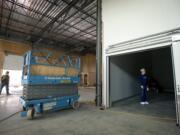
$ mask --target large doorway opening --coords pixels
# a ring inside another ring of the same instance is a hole
[[[16,94],[21,95],[22,93],[22,87],[21,83],[22,73],[23,57],[18,55],[9,54],[5,56],[5,59],[3,67],[3,74],[5,74],[8,70],[9,72],[10,79],[9,82],[9,90],[10,94]],[[4,94],[6,93],[5,86],[2,91],[3,95]]]
[[[144,114],[147,115],[161,117],[166,117],[175,119],[176,115],[175,101],[174,90],[174,86],[173,69],[172,62],[171,47],[165,47],[161,48],[134,53],[115,56],[111,56],[110,59],[110,104],[113,109],[115,109],[132,113]],[[145,68],[149,77],[149,85],[150,89],[148,93],[148,98],[150,105],[140,105],[140,95],[141,91],[138,77],[140,74],[140,68]]]

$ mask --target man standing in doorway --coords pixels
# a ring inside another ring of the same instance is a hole
[[[147,69],[144,68],[140,69],[141,74],[139,78],[140,82],[140,86],[142,91],[141,94],[141,101],[140,103],[141,105],[148,104],[150,103],[146,100],[148,100],[147,97],[147,91],[149,90],[148,85],[148,76],[146,74],[146,70]]]
[[[1,92],[4,86],[5,88],[6,86],[6,94],[9,95],[9,71],[7,71],[6,74],[1,77],[1,82],[0,93],[1,95]]]

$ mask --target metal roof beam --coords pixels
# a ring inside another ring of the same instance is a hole
[[[77,22],[72,25],[68,25],[69,27],[63,30],[62,33],[66,31],[70,28],[76,28],[74,29],[81,31],[79,32],[83,32],[87,34],[88,34],[90,33],[88,33],[84,30],[81,30],[75,27],[75,25],[76,25],[82,22],[82,20],[81,20]],[[89,35],[94,36],[96,36],[91,34]],[[96,25],[92,25],[95,27],[96,27]],[[87,18],[86,16],[85,20]],[[93,12],[93,14],[94,14],[94,13]],[[66,25],[66,24],[65,23],[65,25]]]
[[[34,27],[35,27],[40,30],[42,29],[40,27],[29,24],[26,23],[18,20],[16,19],[11,18],[11,21],[13,21],[17,23],[18,23],[29,26]],[[69,36],[65,35],[61,33],[58,33],[52,32],[52,34],[49,34],[51,36],[52,35],[53,38],[58,37],[55,35],[59,35],[65,38],[68,38],[69,40]],[[73,38],[70,38],[79,42],[83,42],[79,40],[79,39],[71,37]],[[26,31],[27,31],[27,29],[23,29]],[[7,17],[2,17],[5,18],[7,19]],[[88,37],[87,39],[89,39]],[[90,38],[90,40],[91,40],[91,39]]]
[[[13,0],[13,2],[11,6],[10,12],[7,20],[6,25],[7,27],[9,24],[9,23],[13,9],[14,9],[14,6],[16,2],[18,0],[14,1],[16,0]],[[5,33],[7,33],[7,29],[6,28]]]
[[[72,8],[71,7],[77,3],[78,3],[79,0],[75,0],[77,1],[73,1],[68,5],[60,12],[46,25],[41,31],[40,33],[42,34],[44,32],[49,28],[61,17],[68,11]]]
[[[61,11],[60,10],[58,15],[57,12],[55,12],[59,10],[55,7],[51,15],[51,9],[47,7],[54,7],[52,6],[48,6],[48,3],[44,2],[48,0],[46,0],[40,3],[43,3],[43,6],[37,6],[35,9],[33,5],[29,7],[27,5],[19,3],[18,0],[15,4],[14,1],[16,0],[6,0],[8,4],[9,2],[15,5],[16,5],[17,9],[15,10],[11,8],[7,10],[15,13],[19,11],[19,13],[23,15],[21,20],[20,18],[20,21],[17,17],[17,20],[15,24],[10,25],[6,26],[7,25],[3,24],[4,26],[2,27],[15,27],[16,23],[20,23],[24,24],[25,26],[24,27],[17,24],[20,27],[16,27],[16,32],[27,32],[29,33],[25,35],[30,35],[31,39],[33,39],[35,43],[41,40],[41,42],[46,41],[61,42],[61,44],[63,40],[64,44],[70,43],[69,44],[68,46],[84,46],[90,48],[90,47],[95,48],[94,37],[96,37],[96,35],[91,31],[94,31],[93,27],[97,27],[96,26],[92,20],[91,21],[92,18],[80,11],[81,10],[88,13],[88,14],[95,15],[90,13],[93,13],[87,11],[94,11],[96,7],[93,7],[95,3],[88,5],[89,1],[90,4],[90,0],[87,0],[88,2],[80,3],[77,2],[77,0],[73,0],[64,2],[61,0],[62,4],[63,2],[63,9],[61,7]],[[53,32],[48,34],[50,27],[51,29],[55,22],[57,22],[57,25],[62,23],[64,24],[66,28],[62,27],[60,32],[61,33],[56,33],[55,30],[50,30]],[[65,22],[71,19],[71,21],[75,20],[77,22],[74,22],[80,26],[81,26],[81,22],[84,27],[82,28],[75,25],[70,22]],[[83,18],[78,17],[80,16],[78,15],[73,17],[72,13],[73,14],[79,13],[83,13]],[[35,34],[34,32],[29,30],[34,28],[33,27],[37,28],[39,32]],[[32,19],[33,20],[32,24],[27,22],[25,17]],[[16,20],[14,14],[11,14],[14,16],[9,18],[9,21],[14,21]],[[43,21],[44,24],[40,26],[36,25],[36,22],[41,22],[39,21]],[[86,36],[82,39],[74,38],[75,36],[79,37],[84,35],[87,35],[87,38]],[[77,3],[79,4],[77,5],[75,4],[70,6],[71,2]],[[82,9],[84,9],[84,7],[87,3],[87,6],[86,11]],[[68,11],[72,11],[70,15],[68,15]],[[26,29],[26,25],[29,26],[29,29],[27,29],[28,27]],[[65,9],[64,13],[60,13]],[[75,7],[79,7],[79,10],[77,9]],[[66,31],[70,33],[62,33],[65,32]],[[70,3],[66,5],[68,6],[64,6],[67,3]],[[91,35],[91,37],[88,37],[88,35]],[[36,1],[35,3],[40,4]],[[57,15],[53,17],[56,13]],[[85,18],[89,19],[91,20],[85,20],[87,19]],[[91,0],[92,2],[95,0]],[[42,10],[42,12],[40,11],[38,10]],[[28,12],[30,13],[28,16]],[[48,21],[44,20],[48,19]],[[87,25],[86,27],[86,23],[87,21]],[[80,21],[79,20],[78,18],[80,18]],[[92,30],[89,29],[92,28]],[[23,18],[24,15],[24,20]],[[39,18],[41,19],[36,19]],[[79,32],[76,31],[78,30]]]
[[[34,13],[41,15],[44,15],[42,13],[38,11],[33,8],[27,6],[20,3],[15,3],[15,5],[22,8]],[[13,1],[11,0],[5,0],[8,2],[13,3]],[[46,15],[46,17],[47,17],[51,19],[54,18]],[[34,0],[36,1],[38,0]]]
[[[42,15],[41,17],[36,24],[37,26],[41,20],[46,16],[44,15],[48,15],[46,14],[50,12],[49,11],[53,8],[54,4],[55,6],[58,0],[54,0],[51,4]]]
[[[88,19],[88,16],[84,17],[86,18],[81,18],[82,20],[81,20],[71,26],[73,27],[74,26],[83,20],[89,23],[92,25],[97,25],[95,24],[94,24],[86,20],[87,17]],[[63,21],[66,22],[79,12],[78,10],[75,12],[70,16]],[[64,23],[59,23],[59,25],[58,25],[54,28],[52,29],[56,29],[62,25]],[[74,20],[73,18],[73,21],[77,19],[76,17]],[[64,30],[65,31],[68,29]],[[83,8],[85,8],[84,6]],[[71,28],[70,26],[69,28]],[[87,4],[87,6],[88,6],[88,5]],[[89,11],[89,10],[88,9],[88,11]]]
[[[97,19],[95,18],[86,12],[81,9],[80,7],[74,6],[74,8],[78,10],[78,11],[83,13],[84,14],[90,17],[95,20]],[[63,2],[68,3],[67,0],[62,0]],[[91,4],[93,1],[95,0],[92,0]]]
[[[16,3],[16,5],[26,9],[30,11],[34,12],[38,14],[42,15],[42,13],[35,10],[33,11],[33,9],[29,7],[26,7],[25,5],[18,3]],[[82,32],[87,33],[85,34],[90,34],[85,32],[87,31],[84,31],[77,28],[73,25],[70,25],[66,23],[64,24],[70,26],[68,27],[73,27],[74,29],[79,30]],[[51,17],[46,15],[46,17],[50,18],[48,19],[54,19]],[[56,20],[57,23],[62,23],[60,21]],[[7,0],[9,2],[13,2],[11,0]],[[93,34],[92,36],[94,36]]]
[[[57,45],[57,43],[59,47],[60,46],[66,49],[69,48],[76,48],[85,47],[86,49],[91,48],[93,48],[91,49],[95,48],[95,44],[94,44],[90,46],[89,46],[86,44],[69,44],[66,42],[59,41],[56,39],[54,39],[46,37],[41,38],[43,37],[38,37],[42,39],[43,42],[45,40],[53,42],[52,46],[53,45]],[[30,33],[26,31],[23,31],[22,28],[20,32],[19,29],[14,27],[10,27],[10,25],[7,29],[10,31],[12,31],[20,33],[24,35],[24,34],[28,36],[30,35],[33,36],[38,36],[38,35]]]
[[[42,28],[28,23],[23,22],[13,18],[10,19],[10,20],[15,22],[18,23],[28,26],[38,28],[36,29],[40,29]],[[3,17],[3,18],[8,19],[8,17],[4,16]],[[27,30],[27,29],[26,28],[26,30]]]
[[[81,31],[77,33],[76,33],[70,37],[67,38],[63,41],[67,41],[67,39],[72,38],[73,38],[77,35],[79,35],[78,38],[79,37],[83,36],[78,34],[83,33]],[[95,26],[90,26],[92,27],[88,27],[87,29],[84,30],[86,31],[94,27]],[[89,35],[90,35],[90,34],[89,33]],[[76,37],[76,38],[77,38],[78,37]]]
[[[6,26],[6,29],[19,33],[24,34],[28,36],[30,35],[31,36],[39,37],[40,38],[51,41],[56,42],[58,42],[62,44],[67,44],[65,45],[72,46],[66,42],[67,43],[63,42],[59,41],[59,40],[46,37],[42,37],[36,34],[25,31],[21,28],[21,30],[18,28],[13,27],[9,26],[7,28]],[[4,27],[3,25],[1,26],[5,28],[5,26]]]
[[[63,21],[65,22],[74,16],[77,12],[80,12],[80,9],[78,10],[74,7],[78,11],[76,12],[67,18],[67,20]],[[87,6],[84,5],[81,8],[83,7],[85,8],[90,5],[89,4],[91,4],[94,0],[91,1],[92,2],[86,3],[87,4]],[[90,22],[84,19],[84,21],[88,22],[89,23],[93,25],[97,25],[92,23],[92,22]],[[92,19],[95,20],[93,19],[91,14],[87,15],[85,14],[87,17],[91,17]],[[51,1],[48,0],[45,0],[48,1],[49,3],[52,3]],[[69,3],[66,1],[65,2],[63,1],[64,3]],[[86,11],[87,12],[90,10]],[[56,6],[58,6],[57,4]],[[83,9],[81,9],[82,11]],[[89,15],[91,15],[89,16]],[[81,12],[82,13],[82,12]],[[84,14],[84,13],[83,14]],[[83,19],[83,18],[82,19]],[[96,21],[96,20],[95,21]]]

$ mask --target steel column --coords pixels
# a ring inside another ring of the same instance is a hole
[[[4,0],[2,0],[1,3],[1,17],[0,24],[0,28],[1,28],[3,17],[3,10]]]
[[[102,22],[101,17],[102,19],[101,13],[102,9],[101,4],[102,4],[102,0],[97,0],[97,39],[96,54],[96,104],[97,106],[101,106],[102,104]]]

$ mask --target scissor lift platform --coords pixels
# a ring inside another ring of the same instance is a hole
[[[78,99],[79,99],[79,95],[73,95],[71,96],[55,97],[50,97],[45,99],[31,100],[26,100],[22,97],[20,97],[20,103],[22,104],[23,110],[20,114],[21,114],[21,117],[27,117],[29,119],[33,119],[36,113],[37,114],[41,114],[46,111],[55,111],[68,108],[78,109],[79,108],[79,104]]]

